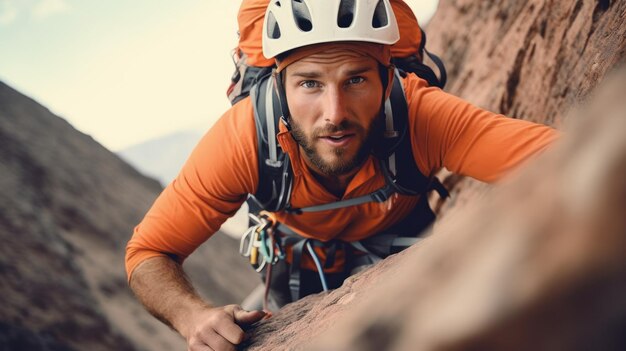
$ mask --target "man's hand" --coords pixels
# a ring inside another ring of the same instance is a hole
[[[194,290],[184,273],[180,265],[168,257],[155,257],[145,261],[134,270],[130,283],[131,288],[150,313],[179,332],[188,341],[188,351],[208,351],[235,350],[235,345],[241,343],[244,338],[244,333],[241,327],[251,324],[265,317],[267,313],[260,311],[244,311],[239,305],[230,305],[222,307],[213,307],[203,300]]]
[[[249,325],[263,318],[266,314],[262,311],[246,311],[237,305],[226,305],[228,306],[212,308],[207,307],[189,317],[186,327],[178,331],[187,339],[188,347],[188,351],[234,351],[237,344],[241,343],[244,339],[245,334],[241,327]]]

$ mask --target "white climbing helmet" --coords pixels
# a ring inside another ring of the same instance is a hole
[[[296,48],[317,43],[344,41],[354,41],[367,42],[390,45],[399,40],[399,32],[395,16],[388,0],[270,0],[266,13],[263,26],[263,56],[271,58]]]

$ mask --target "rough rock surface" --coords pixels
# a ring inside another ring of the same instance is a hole
[[[351,312],[331,329],[317,350],[620,350],[626,348],[626,258],[626,132],[626,102],[621,97],[626,88],[626,69],[605,89],[590,108],[573,117],[580,125],[569,131],[562,143],[513,178],[495,188],[472,208],[457,212],[441,223],[434,235],[396,261],[379,280],[378,284],[370,286],[361,303],[343,307]]]
[[[134,226],[141,218],[161,189],[157,182],[143,176],[88,136],[81,133],[39,104],[0,82],[0,242],[0,350],[164,350],[185,349],[184,342],[176,334],[147,314],[135,299],[127,286],[123,264],[124,248]],[[237,254],[237,242],[224,235],[217,235],[186,263],[186,267],[201,289],[218,304],[240,302],[257,282],[259,278]]]
[[[626,101],[621,97],[626,88],[626,69],[616,81],[605,89],[593,106],[573,118],[582,125],[569,131],[561,142],[511,179],[495,187],[484,197],[474,201],[474,206],[449,216],[422,242],[349,280],[340,289],[305,299],[287,306],[272,318],[262,322],[252,331],[245,347],[249,350],[283,350],[302,349],[319,351],[370,350],[622,350],[626,348],[626,255],[626,117]]]
[[[562,119],[571,107],[583,100],[604,77],[608,71],[624,60],[626,52],[626,4],[622,1],[600,1],[586,0],[566,1],[544,0],[518,1],[502,0],[494,1],[442,0],[436,14],[428,25],[428,50],[441,54],[449,70],[449,81],[446,90],[484,108],[518,118],[551,124]]]
[[[504,0],[493,1],[441,0],[437,12],[428,25],[428,49],[441,55],[448,69],[449,79],[446,90],[481,107],[513,117],[558,126],[570,109],[585,100],[591,90],[602,81],[608,71],[626,60],[626,1],[586,0],[567,1],[545,0],[518,1]],[[443,216],[448,209],[471,200],[486,188],[479,182],[457,176],[449,177],[444,173],[444,182],[450,185],[458,184],[453,191],[453,201],[443,205],[442,212]]]
[[[435,234],[420,244],[347,281],[339,290],[310,297],[286,307],[271,319],[261,322],[248,332],[250,337],[241,349],[260,350],[312,349],[317,350],[350,350],[581,349],[625,349],[626,342],[620,332],[626,327],[626,266],[626,225],[623,215],[626,211],[626,106],[621,96],[626,89],[626,77],[622,72],[620,82],[607,89],[594,107],[572,119],[583,121],[566,141],[512,181],[484,196],[485,185],[451,176],[444,180],[457,185],[451,201],[443,205],[444,219],[435,226]],[[516,117],[559,126],[569,123],[568,112],[587,101],[590,93],[626,56],[626,1],[492,1],[443,1],[428,28],[430,50],[442,55],[451,75],[447,90],[482,107]],[[471,199],[473,209],[462,208]]]

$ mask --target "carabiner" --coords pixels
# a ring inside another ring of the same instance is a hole
[[[256,226],[252,226],[243,234],[240,240],[240,245],[239,250],[241,255],[245,257],[249,257],[250,256],[253,243],[253,241],[251,237],[252,233],[254,233],[256,229]]]
[[[264,268],[266,264],[266,261],[263,259],[259,265],[255,269],[255,271],[260,273]]]

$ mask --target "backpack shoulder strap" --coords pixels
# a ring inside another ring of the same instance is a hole
[[[259,79],[256,85],[251,88],[250,95],[252,100],[257,137],[259,184],[254,195],[249,196],[248,203],[253,213],[262,210],[274,211],[284,208],[288,203],[290,198],[292,174],[288,156],[282,150],[277,142],[276,136],[281,114],[279,100],[273,85],[273,79],[270,73]]]
[[[390,149],[393,153],[388,156],[384,165],[386,169],[382,169],[390,175],[393,180],[392,184],[396,185],[398,193],[409,195],[415,195],[433,190],[437,191],[441,197],[446,198],[450,196],[447,190],[437,177],[431,177],[423,174],[417,167],[412,149],[412,140],[417,136],[411,136],[409,128],[408,101],[407,103],[400,71],[396,70],[394,82],[390,96],[385,105],[386,125],[385,138],[393,138],[397,135],[397,141],[393,143]]]
[[[409,124],[408,106],[401,77],[396,69],[391,93],[389,98],[385,104],[385,125],[384,142],[386,149],[386,159],[382,164],[385,166],[387,175],[393,179],[392,183],[400,194],[415,195],[425,192],[428,188],[430,183],[430,178],[421,173],[416,165],[412,149],[412,140],[415,136],[410,135]],[[380,158],[384,160],[385,156]]]

